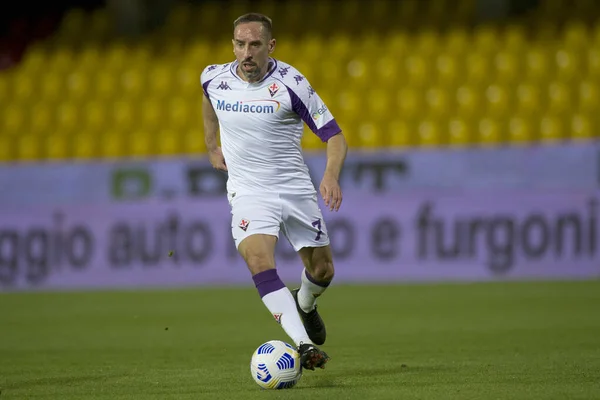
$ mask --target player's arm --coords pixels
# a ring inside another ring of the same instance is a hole
[[[209,159],[213,167],[219,170],[227,171],[227,167],[221,150],[217,141],[217,134],[219,127],[218,118],[209,99],[204,94],[202,104],[203,121],[204,129],[204,137]]]
[[[339,183],[340,176],[347,153],[348,146],[344,136],[341,132],[328,139],[327,144],[327,161],[323,179],[320,186],[320,192],[325,202],[325,205],[331,210],[338,211],[342,202],[342,192]]]

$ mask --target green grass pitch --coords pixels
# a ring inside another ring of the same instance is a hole
[[[357,286],[335,285],[318,301],[330,335],[323,348],[333,357],[325,370],[307,371],[295,389],[280,391],[262,391],[249,376],[249,360],[256,346],[272,338],[290,341],[264,307],[254,288],[222,288],[164,291],[10,294],[0,295],[0,400],[15,399],[322,399],[600,399],[600,281],[579,282],[544,282]]]

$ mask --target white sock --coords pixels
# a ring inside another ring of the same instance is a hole
[[[279,322],[287,334],[294,342],[298,346],[302,343],[312,343],[309,338],[298,313],[294,299],[288,288],[286,287],[269,293],[263,296],[262,299],[265,305],[273,315],[277,322]]]
[[[300,289],[298,293],[298,301],[301,309],[305,312],[309,312],[314,309],[316,303],[316,299],[327,289],[328,285],[321,285],[317,284],[310,279],[307,271],[304,268],[301,275],[301,284]]]

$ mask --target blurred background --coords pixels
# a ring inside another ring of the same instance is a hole
[[[600,3],[594,0],[319,0],[195,1],[149,0],[63,1],[38,5],[28,1],[12,2],[2,13],[0,48],[0,203],[2,207],[0,259],[6,288],[165,283],[164,276],[176,283],[248,282],[238,268],[220,269],[221,264],[240,266],[228,230],[231,222],[224,194],[226,177],[213,171],[206,161],[202,127],[200,74],[207,65],[232,61],[232,20],[252,10],[272,17],[277,44],[274,56],[295,66],[306,76],[339,122],[351,148],[342,178],[347,200],[342,214],[328,216],[335,255],[347,268],[347,279],[494,279],[499,272],[517,271],[516,276],[598,276],[594,195],[597,189],[597,148],[600,96]],[[326,145],[307,129],[303,139],[307,162],[317,185],[324,167]],[[291,278],[297,278],[298,261],[283,243],[280,257]],[[172,264],[182,263],[193,271],[167,272]],[[115,265],[139,266],[126,271],[115,274]],[[571,261],[585,266],[569,270]],[[172,259],[165,255],[181,246]],[[80,274],[61,267],[66,263]],[[366,210],[362,204],[380,205]]]

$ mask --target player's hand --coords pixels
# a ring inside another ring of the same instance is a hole
[[[333,177],[325,175],[320,185],[320,192],[326,206],[332,211],[338,211],[341,205],[342,201],[342,192],[338,180]]]
[[[215,169],[223,171],[227,171],[227,167],[225,161],[222,151],[220,147],[217,147],[217,148],[211,151],[209,151],[209,160],[211,164]]]

